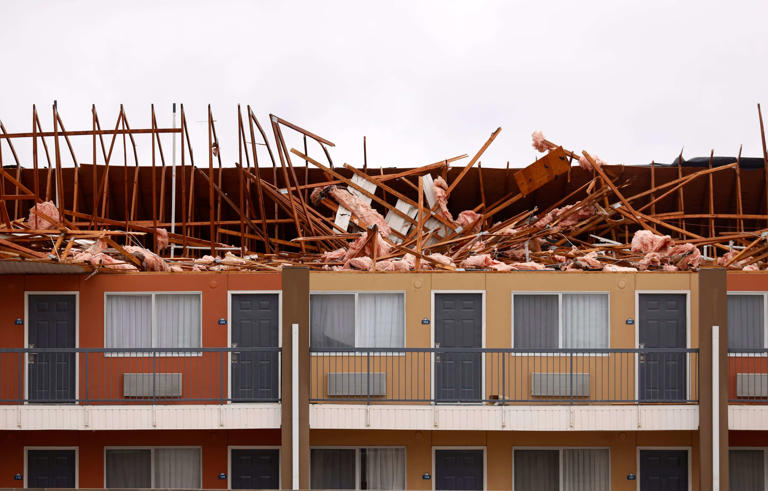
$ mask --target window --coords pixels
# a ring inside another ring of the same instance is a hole
[[[728,346],[729,350],[748,349],[760,349],[766,347],[765,324],[765,294],[727,294],[727,312]]]
[[[583,490],[600,491],[606,491],[610,490],[609,449],[575,448],[567,449],[515,449],[513,458],[514,490],[519,491],[579,491]]]
[[[513,294],[513,342],[515,348],[609,348],[609,295],[602,293],[542,293],[540,294]]]
[[[201,448],[131,448],[127,449],[106,449],[105,475],[107,488],[160,488],[197,489],[201,488]]]
[[[197,293],[176,293],[158,294],[106,294],[106,348],[192,348],[201,346],[201,295]]]
[[[742,449],[730,449],[729,454],[729,489],[743,491],[763,491],[765,488],[765,453],[764,449],[756,448],[746,448]]]
[[[310,473],[311,489],[361,489],[384,490],[404,490],[406,482],[405,464],[406,458],[405,448],[389,447],[379,447],[375,448],[311,448],[310,463],[311,469]]]
[[[310,301],[311,347],[316,348],[353,348],[357,347],[370,348],[389,348],[404,347],[405,313],[403,293],[351,293],[337,294],[311,294]]]

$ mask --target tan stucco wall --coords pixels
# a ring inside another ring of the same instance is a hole
[[[410,348],[431,348],[431,334],[435,322],[423,326],[422,319],[432,319],[432,292],[475,291],[485,293],[485,348],[510,348],[512,335],[512,293],[517,292],[607,292],[610,296],[610,348],[635,348],[637,327],[636,292],[689,292],[689,347],[698,347],[698,276],[694,273],[607,273],[523,272],[507,273],[485,272],[382,273],[344,272],[311,272],[310,277],[311,292],[334,291],[401,291],[406,293],[406,346]],[[627,353],[581,360],[589,367],[577,365],[575,369],[592,373],[593,398],[599,398],[598,388],[613,385],[609,399],[634,399],[634,355]],[[558,372],[568,368],[568,360],[538,357],[536,362],[518,357],[511,363],[507,362],[507,376],[517,381],[507,392],[507,397],[527,397],[529,377],[522,373],[531,371]],[[405,358],[387,360],[384,365],[371,365],[375,371],[388,371],[393,375],[388,378],[389,389],[396,380],[405,391],[405,380],[412,379],[413,367],[406,375],[405,366],[421,367],[420,374],[428,380],[430,363],[424,363],[424,354],[410,354]],[[346,370],[365,370],[367,360],[358,360],[357,364],[313,357],[313,374]],[[497,355],[486,355],[486,395],[498,395],[500,382],[493,388],[490,372],[502,373],[494,363],[500,359]],[[413,384],[419,395],[428,397],[428,386],[423,383]],[[313,392],[317,395],[323,381],[313,376]],[[608,380],[609,370],[613,376],[620,374],[626,382],[617,385],[614,379]],[[625,323],[630,317],[636,321],[631,325]],[[691,356],[691,365],[696,366],[696,358]]]
[[[637,475],[639,471],[637,461],[639,447],[690,447],[691,479],[693,491],[698,490],[698,433],[691,431],[642,432],[482,432],[442,431],[310,430],[310,441],[312,446],[401,446],[406,448],[407,489],[432,489],[433,480],[423,480],[422,475],[427,472],[434,476],[432,465],[432,447],[445,446],[477,446],[486,448],[486,468],[487,478],[486,489],[491,490],[512,490],[513,452],[514,447],[601,447],[610,449],[611,490],[616,491],[637,491],[637,481],[627,481],[627,475],[633,473]]]

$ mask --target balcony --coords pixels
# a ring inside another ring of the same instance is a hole
[[[281,348],[238,347],[234,348],[149,348],[145,349],[57,348],[0,349],[0,428],[25,427],[24,415],[31,417],[26,426],[52,428],[69,424],[90,428],[93,418],[106,429],[153,428],[165,417],[165,426],[187,428],[189,420],[205,428],[227,426],[229,415],[233,426],[241,419],[255,417],[267,420],[248,423],[247,427],[279,427],[280,385],[279,381]],[[19,408],[13,422],[12,407]]]
[[[451,418],[457,418],[455,426],[470,429],[572,429],[579,426],[578,417],[591,419],[586,425],[595,429],[637,429],[645,425],[649,429],[661,429],[668,424],[695,428],[698,423],[698,349],[673,348],[637,349],[506,349],[483,348],[354,348],[312,350],[310,400],[313,404],[315,428],[351,424],[340,420],[339,407],[348,408],[345,418],[352,420],[363,411],[364,427],[400,427],[404,429],[450,425]],[[542,418],[560,418],[560,422],[551,427]],[[602,426],[601,418],[617,424],[609,427]],[[683,415],[677,424],[671,410]],[[408,426],[416,414],[417,423]],[[473,428],[472,418],[477,419],[477,427]],[[526,419],[533,412],[539,416]]]

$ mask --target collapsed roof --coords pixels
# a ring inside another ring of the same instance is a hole
[[[768,176],[766,159],[716,157],[645,166],[609,165],[584,150],[578,154],[546,139],[539,131],[533,134],[533,145],[543,155],[524,169],[482,168],[481,157],[502,129],[498,129],[472,154],[446,158],[410,169],[335,166],[328,149],[334,143],[276,116],[269,116],[273,143],[249,107],[245,119],[238,107],[238,163],[223,165],[213,117],[209,108],[207,166],[196,165],[183,106],[180,128],[158,128],[153,111],[151,128],[131,129],[122,107],[113,130],[102,130],[94,108],[94,129],[67,132],[54,106],[55,131],[44,131],[33,109],[33,132],[9,133],[0,122],[0,261],[76,265],[101,272],[237,270],[276,271],[287,265],[304,265],[314,269],[388,271],[480,269],[503,271],[527,270],[676,271],[716,265],[747,270],[768,268]],[[289,148],[284,131],[316,142],[323,154],[311,156],[306,148]],[[78,137],[92,139],[91,163],[79,161],[70,140]],[[171,134],[181,142],[180,161],[172,163],[159,135]],[[153,160],[140,166],[135,144],[139,138],[151,140]],[[25,159],[18,155],[19,140],[30,141],[33,153]],[[71,166],[66,165],[65,154],[71,154]]]

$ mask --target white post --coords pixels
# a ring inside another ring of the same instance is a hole
[[[172,181],[171,190],[171,233],[175,234],[176,186],[176,134],[172,132],[172,170],[171,183]],[[173,129],[176,129],[176,103],[173,103]],[[171,258],[174,258],[175,244],[170,244],[171,249],[170,254]]]
[[[299,434],[298,430],[299,424],[299,325],[295,322],[292,326],[292,365],[291,369],[292,373],[292,458],[292,489],[299,490]]]
[[[719,400],[720,396],[719,379],[719,326],[712,326],[712,443],[713,447],[712,454],[713,486],[713,491],[719,491],[720,487],[720,443]]]

